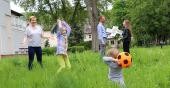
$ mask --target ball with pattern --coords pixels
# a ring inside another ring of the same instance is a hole
[[[119,54],[117,58],[118,59],[120,63],[119,64],[120,67],[125,68],[129,68],[127,67],[131,66],[132,62],[132,58],[130,54],[126,52],[123,52],[119,53]]]

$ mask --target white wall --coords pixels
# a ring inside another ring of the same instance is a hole
[[[1,5],[0,6],[0,54],[4,54],[3,55],[14,53],[13,52],[12,50],[13,46],[11,46],[12,39],[11,34],[12,34],[10,30],[9,31],[10,27],[10,18],[11,14],[10,7],[10,0],[0,0]],[[10,33],[7,33],[8,32]]]
[[[26,25],[26,21],[21,20],[19,17],[12,15],[11,16],[10,4],[10,0],[0,0],[1,5],[0,6],[0,55],[9,55],[14,54],[16,53],[14,52],[19,50],[19,48],[24,47],[21,43],[23,39],[24,35],[24,33]]]
[[[27,45],[23,45],[22,42],[23,40],[26,27],[26,21],[22,20],[19,16],[14,16],[16,15],[12,14],[11,19],[11,23],[12,29],[11,29],[13,33],[13,35],[12,35],[14,40],[13,41],[14,49],[13,49],[15,54],[15,52],[19,52],[19,48],[27,48]]]
[[[10,8],[10,0],[0,0],[0,25],[6,25],[4,24],[5,16],[5,15],[9,15],[10,16],[11,15]]]
[[[25,44],[24,47],[22,43],[24,36],[24,31],[18,30],[13,30],[13,35],[14,39],[13,43],[14,47],[14,52],[19,52],[19,48],[27,48],[27,46]]]
[[[92,41],[92,34],[84,34],[84,41]]]

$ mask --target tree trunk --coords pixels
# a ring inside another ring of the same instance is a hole
[[[77,0],[76,5],[75,3],[75,8],[71,19],[70,20],[71,25],[73,26],[75,22],[75,20],[76,14],[79,8],[78,7],[80,4],[80,0]]]
[[[47,2],[50,9],[50,12],[53,17],[54,17],[54,14],[52,6],[49,0],[46,0],[46,2]]]
[[[66,15],[67,13],[66,8],[66,4],[65,0],[61,0],[62,4],[62,11],[64,20],[66,20]]]
[[[91,28],[92,28],[92,50],[94,51],[98,51],[99,49],[99,45],[97,35],[97,27],[98,19],[97,21],[98,16],[97,7],[97,0],[85,0],[85,1],[87,8],[89,16]]]

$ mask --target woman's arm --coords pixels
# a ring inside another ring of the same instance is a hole
[[[127,30],[129,29],[124,29],[123,33],[122,36],[123,34],[123,39],[127,38],[128,36],[128,31]]]
[[[45,34],[42,27],[40,26],[39,26],[41,33],[41,37],[47,39],[51,38],[51,32],[49,35],[45,35]]]
[[[22,42],[22,44],[26,44],[27,38],[27,36],[24,36],[24,38]]]

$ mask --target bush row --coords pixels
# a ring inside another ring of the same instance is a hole
[[[43,48],[42,51],[43,55],[54,55],[56,52],[56,47],[45,47],[47,48]],[[68,47],[68,52],[76,53],[77,52],[82,52],[86,49],[85,48],[84,46],[71,46],[73,47]]]

